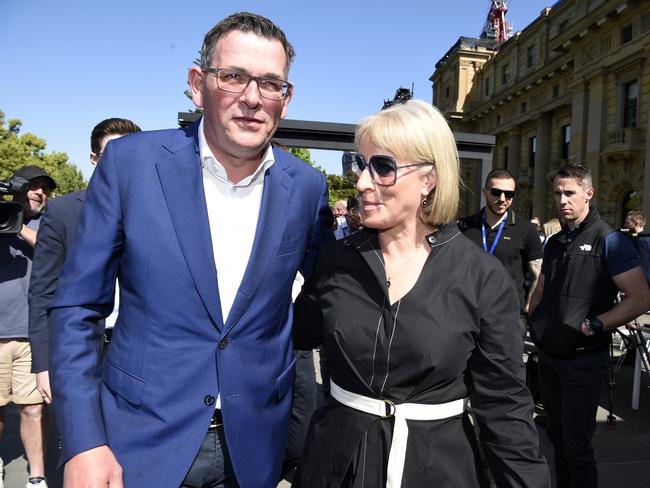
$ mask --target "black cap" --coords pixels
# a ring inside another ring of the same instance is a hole
[[[15,171],[13,177],[20,177],[30,181],[37,178],[42,177],[48,180],[49,185],[51,190],[55,190],[57,186],[56,183],[43,168],[33,165],[22,167]]]

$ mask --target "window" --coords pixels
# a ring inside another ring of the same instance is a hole
[[[504,166],[507,170],[508,168],[509,159],[508,161],[509,146],[505,146],[503,150],[503,158]]]
[[[522,114],[526,112],[527,110],[527,103],[528,102],[525,101],[521,102],[521,112]]]
[[[528,68],[532,68],[535,64],[535,50],[534,46],[529,46],[527,49],[527,66]]]
[[[560,138],[561,142],[560,147],[560,155],[561,159],[567,160],[569,158],[571,137],[571,126],[572,125],[568,124],[561,127],[561,131]]]
[[[484,86],[485,96],[489,96],[490,92],[490,78],[488,77],[485,78]]]
[[[564,32],[568,29],[569,25],[569,23],[568,19],[566,19],[561,22],[560,23],[558,27],[558,33],[560,34]]]
[[[506,85],[509,81],[510,73],[510,69],[508,64],[504,65],[503,65],[501,70],[502,72],[502,85]]]
[[[632,25],[624,26],[621,30],[621,44],[625,44],[631,41],[633,37],[633,32]]]
[[[623,128],[632,128],[637,127],[638,86],[638,81],[635,80],[623,85]]]
[[[445,88],[445,95],[446,99],[449,99],[450,95],[450,88],[451,87],[447,86]]]
[[[496,124],[499,125],[501,124],[501,116],[499,113],[496,117]]]
[[[535,163],[536,147],[536,136],[534,136],[529,138],[528,151],[528,161],[529,167],[533,167]]]
[[[554,85],[553,84],[552,90],[553,98],[557,98],[559,95],[560,90],[558,84]]]

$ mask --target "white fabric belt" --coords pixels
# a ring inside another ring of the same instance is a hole
[[[346,406],[383,418],[395,417],[393,434],[388,461],[386,488],[401,488],[408,436],[408,426],[406,420],[439,420],[449,418],[463,413],[468,399],[460,399],[442,404],[423,404],[409,403],[395,404],[391,401],[372,398],[350,392],[340,387],[330,380],[330,393],[334,399]]]

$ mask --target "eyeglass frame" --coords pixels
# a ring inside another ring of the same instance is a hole
[[[395,185],[398,179],[397,172],[399,169],[412,167],[435,166],[435,162],[429,162],[411,163],[399,166],[394,157],[387,155],[373,155],[367,162],[361,154],[354,152],[345,152],[342,156],[342,162],[345,164],[351,164],[351,169],[357,178],[360,178],[364,170],[368,168],[372,181],[378,185],[387,187]],[[372,161],[376,158],[386,158],[392,165],[393,181],[390,183],[382,183],[375,178],[381,178],[375,172],[372,165]],[[362,168],[359,163],[359,162],[361,162]]]
[[[219,89],[229,93],[244,93],[250,84],[251,81],[255,81],[257,86],[258,91],[261,97],[268,100],[277,101],[281,101],[285,100],[287,96],[293,88],[293,84],[289,81],[278,78],[263,76],[253,76],[239,70],[231,68],[202,67],[201,71],[205,73],[209,73],[214,75]],[[223,71],[232,72],[248,79],[241,91],[236,91],[222,87],[219,78],[219,72]],[[260,86],[260,81],[266,81],[271,81],[280,82],[282,89],[282,94],[281,98],[271,98],[264,95]]]
[[[499,188],[493,187],[486,189],[493,197],[501,197],[502,193],[508,201],[514,199],[515,195],[515,190],[503,190]]]

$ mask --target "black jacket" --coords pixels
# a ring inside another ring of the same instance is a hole
[[[529,324],[533,340],[544,353],[559,358],[566,358],[600,351],[607,347],[609,339],[609,333],[588,337],[579,332],[581,325],[585,318],[592,317],[609,310],[614,306],[618,290],[603,265],[603,257],[605,237],[614,230],[600,218],[596,209],[591,208],[586,218],[579,226],[574,239],[568,243],[565,232],[560,232],[552,236],[546,244],[544,258],[544,286],[542,299],[531,315]]]
[[[532,402],[524,381],[523,348],[519,325],[519,304],[513,282],[499,261],[472,243],[452,224],[434,233],[431,252],[414,287],[400,300],[391,306],[376,233],[366,229],[323,248],[313,272],[296,303],[294,329],[297,347],[310,348],[323,342],[332,380],[344,389],[367,396],[402,402],[438,404],[469,396],[490,468],[499,487],[550,487],[548,469],[539,452],[537,432],[532,422]],[[330,398],[313,416],[304,453],[294,487],[353,487],[363,478],[366,486],[385,486],[386,463],[392,436],[392,420],[379,418],[347,407]],[[403,485],[412,488],[439,486],[472,487],[480,486],[480,459],[473,432],[464,414],[447,420],[409,422],[409,435]]]

